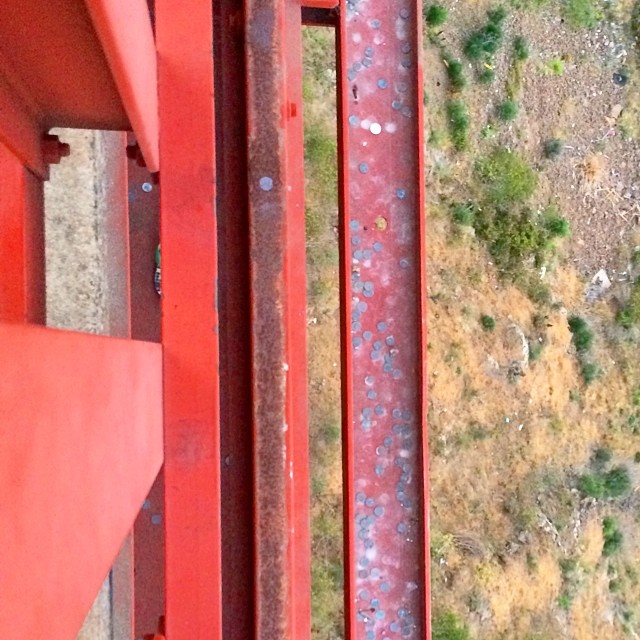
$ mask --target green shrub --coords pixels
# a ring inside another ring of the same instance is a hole
[[[569,235],[570,229],[568,220],[554,211],[547,210],[545,213],[544,226],[545,226],[552,238],[561,237],[566,237]]]
[[[622,496],[630,492],[631,488],[631,480],[629,472],[626,466],[620,465],[613,468],[605,474],[604,481],[605,495],[608,497],[614,498]]]
[[[632,286],[629,298],[625,307],[616,313],[616,322],[623,327],[628,329],[637,324],[640,323],[640,278],[637,278]]]
[[[445,611],[434,616],[432,624],[432,640],[469,640],[469,630],[458,618],[453,612]]]
[[[469,112],[466,106],[462,101],[456,100],[451,100],[447,102],[446,109],[451,139],[455,149],[461,151],[467,148],[468,144],[468,132],[470,124]]]
[[[471,203],[461,204],[463,203],[457,203],[452,206],[451,213],[453,220],[458,224],[468,226],[473,225],[475,218],[475,206]]]
[[[485,331],[491,332],[495,329],[496,323],[495,319],[488,315],[482,315],[480,319],[481,325]]]
[[[489,84],[494,81],[496,76],[495,72],[493,68],[483,67],[481,71],[478,74],[478,81],[482,84]]]
[[[592,383],[594,381],[599,377],[601,372],[599,367],[595,363],[583,362],[581,364],[581,373],[583,380],[587,385]]]
[[[528,59],[530,54],[528,44],[526,40],[523,36],[515,36],[513,43],[514,53],[517,60],[524,61]]]
[[[580,476],[578,480],[578,490],[585,495],[593,498],[600,499],[605,496],[605,486],[603,476],[596,474],[585,474],[587,475]]]
[[[476,174],[480,180],[490,201],[496,205],[512,206],[514,204],[524,202],[530,198],[537,186],[537,175],[523,156],[504,148],[499,148],[479,160],[476,164]]]
[[[602,18],[602,13],[599,7],[597,0],[563,0],[562,13],[565,20],[572,29],[590,29],[595,27]]]
[[[611,452],[608,448],[602,447],[598,447],[594,452],[592,459],[593,466],[598,469],[603,468],[611,460],[612,456]]]
[[[506,18],[507,13],[505,7],[499,6],[495,8],[487,11],[488,23],[501,26]]]
[[[451,88],[455,91],[461,91],[466,85],[466,79],[461,61],[445,57],[443,61],[445,65]]]
[[[584,319],[578,316],[571,316],[568,322],[570,330],[572,334],[572,340],[578,353],[584,354],[590,350],[592,346],[594,336]]]
[[[564,71],[564,61],[559,58],[554,58],[547,63],[546,67],[549,73],[558,76],[562,75]]]
[[[563,142],[559,139],[555,138],[546,140],[543,145],[543,154],[546,159],[552,160],[557,158],[561,155],[563,148]]]
[[[438,4],[433,4],[425,8],[423,15],[426,23],[432,27],[438,27],[442,25],[447,21],[448,15],[448,8]]]
[[[485,26],[471,33],[464,44],[463,50],[468,59],[476,61],[490,59],[498,50],[502,44],[503,36],[502,23],[506,14],[502,8],[487,12],[489,20]]]
[[[516,103],[512,100],[508,100],[499,104],[497,108],[497,112],[498,116],[502,121],[507,122],[515,120],[518,114],[518,107]]]
[[[567,612],[571,607],[572,603],[572,599],[571,595],[567,593],[564,593],[559,596],[558,601],[558,606]]]
[[[614,518],[608,516],[603,519],[603,526],[602,524],[604,542],[603,547],[603,555],[608,557],[619,551],[622,545],[623,537],[621,532],[618,528],[617,523]]]

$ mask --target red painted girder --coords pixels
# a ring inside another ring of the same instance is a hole
[[[129,529],[162,461],[162,409],[161,348],[157,345],[21,325],[0,325],[0,413],[1,417],[0,446],[0,624],[12,640],[30,640],[43,637],[74,638]]]
[[[45,169],[38,147],[41,136],[54,126],[125,130],[133,127],[139,135],[147,162],[154,170],[158,164],[158,131],[154,42],[146,0],[130,0],[123,2],[110,0],[61,0],[54,2],[39,0],[5,0],[0,13],[0,112],[3,116],[0,137],[32,170],[44,177]]]
[[[156,53],[153,33],[146,0],[85,0],[99,40],[114,78],[115,83],[149,171],[154,172],[159,170],[159,132]]]
[[[187,3],[170,0],[158,0],[155,5],[159,79],[161,170],[160,202],[162,259],[162,340],[164,348],[166,634],[170,640],[192,640],[221,637],[221,565],[219,392],[218,374],[217,248],[216,244],[212,27],[212,8],[210,0],[193,0]]]
[[[261,640],[302,640],[310,636],[310,577],[306,333],[306,309],[302,97],[301,15],[299,3],[292,0],[248,0],[245,6],[247,78],[249,233],[250,237],[254,455],[254,512],[256,556],[255,637]]]
[[[0,142],[0,321],[24,323],[45,323],[45,296],[43,202],[42,181],[22,166],[22,162]]]
[[[426,427],[424,229],[421,51],[421,7],[413,0],[389,0],[373,3],[360,0],[346,0],[341,5],[339,54],[340,104],[343,313],[343,364],[344,388],[346,571],[347,637],[351,640],[365,640],[371,637],[429,639],[430,633],[428,526],[428,464]]]

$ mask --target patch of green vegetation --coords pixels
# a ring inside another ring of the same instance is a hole
[[[479,159],[475,166],[476,174],[483,186],[486,196],[492,204],[508,206],[524,202],[530,198],[537,186],[537,175],[524,157],[519,154],[504,148],[498,148],[485,157]]]
[[[572,334],[572,341],[578,353],[587,353],[591,348],[593,343],[594,335],[587,323],[582,317],[576,316],[571,316],[568,321],[569,327]]]
[[[544,348],[544,344],[537,341],[529,341],[528,345],[529,349],[529,362],[535,362],[539,360],[542,354]]]
[[[494,69],[490,67],[483,66],[477,75],[478,81],[482,84],[491,84],[495,79],[496,75]]]
[[[556,138],[545,140],[543,147],[543,154],[546,159],[553,160],[557,159],[561,155],[563,148],[563,144],[561,140]]]
[[[592,458],[592,464],[596,470],[601,470],[612,460],[612,455],[611,450],[605,447],[598,447],[594,452]]]
[[[548,5],[549,0],[511,0],[511,5],[516,9],[528,11],[536,11]]]
[[[528,44],[526,40],[523,36],[515,36],[513,43],[514,54],[517,61],[526,61],[530,55],[529,48]]]
[[[570,230],[569,222],[565,217],[561,216],[557,207],[552,205],[546,208],[543,212],[543,223],[552,238],[563,238],[569,236]]]
[[[491,316],[487,315],[482,315],[480,319],[480,323],[482,327],[485,331],[491,332],[495,330],[496,323],[495,319]]]
[[[560,58],[554,58],[548,62],[546,66],[546,70],[553,75],[559,76],[563,74],[564,70],[564,61]]]
[[[509,122],[515,120],[518,114],[518,107],[516,103],[512,100],[508,100],[499,104],[497,108],[497,114],[500,120],[504,122]]]
[[[562,14],[569,27],[576,30],[581,29],[592,29],[599,23],[603,16],[601,5],[597,0],[563,0],[562,7]]]
[[[466,226],[472,226],[475,220],[475,206],[469,202],[467,203],[456,203],[451,208],[451,215],[453,220],[458,224]]]
[[[631,489],[631,480],[629,472],[626,466],[621,465],[613,468],[607,472],[599,471],[592,474],[587,474],[583,475],[578,478],[578,488],[580,492],[587,496],[599,499],[620,497],[628,493]]]
[[[487,11],[488,22],[484,26],[470,34],[465,43],[463,49],[464,53],[469,59],[474,61],[489,60],[498,52],[503,40],[503,23],[506,16],[506,11],[501,7]]]
[[[465,103],[459,100],[449,100],[446,105],[446,110],[449,127],[450,137],[454,148],[458,151],[464,151],[468,146],[468,134],[470,123],[469,111]]]
[[[640,324],[640,278],[636,278],[636,279],[632,286],[628,301],[624,307],[616,313],[616,323],[627,329]]]
[[[432,640],[469,640],[469,630],[452,611],[444,611],[434,616],[432,623]]]
[[[482,139],[492,139],[496,137],[497,132],[495,127],[491,124],[487,124],[480,130],[480,135]]]
[[[448,10],[445,6],[438,4],[431,4],[433,5],[426,6],[423,12],[425,22],[431,27],[438,27],[443,25],[448,20]]]
[[[604,542],[603,547],[603,555],[608,557],[618,552],[622,548],[623,537],[622,533],[619,529],[616,520],[612,517],[608,516],[603,519],[603,524],[602,526]]]
[[[428,143],[432,148],[440,149],[444,146],[446,138],[446,132],[439,129],[432,129],[429,134]]]
[[[597,364],[590,362],[581,362],[581,366],[580,370],[583,380],[586,385],[590,384],[600,377],[601,373],[601,369]]]
[[[467,82],[462,63],[460,60],[454,59],[446,55],[443,59],[446,68],[449,81],[452,91],[459,92],[466,86]]]

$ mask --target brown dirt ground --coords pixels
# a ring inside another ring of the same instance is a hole
[[[505,51],[496,59],[496,81],[487,88],[475,83],[469,70],[469,86],[462,94],[472,113],[471,148],[464,154],[455,154],[446,144],[428,148],[427,176],[428,214],[429,375],[431,466],[432,588],[434,611],[452,609],[469,625],[472,639],[617,639],[635,636],[640,621],[638,465],[633,462],[640,440],[629,427],[635,412],[630,395],[640,384],[636,334],[624,334],[613,321],[617,298],[622,299],[632,270],[628,259],[640,240],[640,147],[637,142],[639,101],[634,45],[623,22],[609,22],[590,32],[569,32],[553,10],[535,13],[511,12],[506,22],[506,42],[523,32],[533,53],[523,68],[519,118],[511,125],[500,125],[493,140],[480,140],[480,130],[494,119],[495,104],[506,97],[505,82],[510,62]],[[520,150],[538,170],[541,184],[535,197],[540,206],[553,200],[571,223],[571,237],[564,241],[544,278],[554,298],[551,307],[538,308],[520,290],[499,280],[487,254],[471,233],[453,226],[441,202],[465,197],[475,157],[497,144]],[[626,464],[632,472],[635,493],[624,501],[583,500],[575,487],[577,475],[586,471],[595,447],[610,447],[615,463]],[[447,82],[438,48],[427,43],[425,66],[427,129],[445,131],[444,106]],[[585,387],[566,318],[575,313],[588,319],[597,336],[593,356],[603,371],[601,378]],[[447,48],[459,55],[465,33],[481,24],[487,2],[444,1],[451,13],[442,35]],[[621,552],[607,559],[603,556],[602,518],[612,513],[625,537]],[[614,286],[603,301],[586,302],[587,277],[606,267]],[[523,358],[521,336],[544,343],[539,360],[527,363],[523,376],[509,377],[509,364]],[[542,158],[543,140],[561,137],[566,145],[562,157],[553,163]],[[615,86],[611,75],[623,67],[629,70],[630,82],[624,87]],[[552,58],[564,59],[564,73],[556,77],[545,67]],[[495,331],[485,332],[478,321],[483,313],[496,318]],[[560,561],[575,558],[579,567],[575,574],[564,576]],[[629,3],[616,7],[618,18],[628,21]],[[624,109],[617,119],[606,121],[614,104]],[[564,593],[572,594],[565,609],[558,600]],[[614,577],[621,587],[609,588]]]

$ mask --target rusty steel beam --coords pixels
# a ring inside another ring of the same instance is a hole
[[[212,7],[210,0],[193,0],[188,3],[177,3],[172,0],[157,0],[154,7],[158,58],[161,168],[160,200],[162,260],[162,340],[164,356],[165,504],[165,628],[168,639],[220,638],[222,627],[221,594],[220,441],[219,428],[217,254],[215,195],[214,111]]]
[[[74,638],[107,573],[160,466],[162,458],[162,403],[161,350],[158,345],[22,325],[0,325],[0,416],[5,429],[0,429],[0,602],[0,623],[13,640],[32,640],[39,637]]]
[[[307,638],[310,632],[310,573],[306,341],[305,226],[304,222],[301,21],[300,4],[292,0],[247,0],[245,7],[247,80],[249,229],[251,272],[251,316],[253,380],[255,571],[255,594],[256,638],[271,640]]]
[[[341,234],[343,393],[346,546],[345,553],[347,636],[350,640],[364,640],[373,637],[429,639],[430,635],[428,523],[428,464],[426,431],[424,206],[422,82],[421,77],[421,10],[417,2],[404,0],[369,3],[358,0],[346,0],[342,2],[338,44]]]

